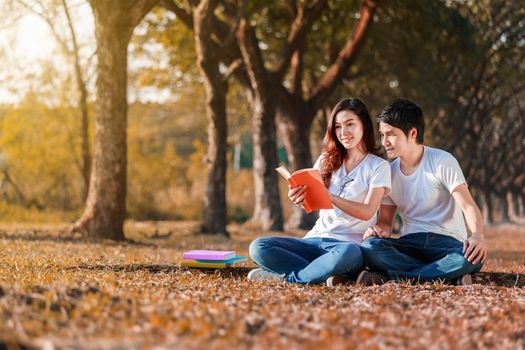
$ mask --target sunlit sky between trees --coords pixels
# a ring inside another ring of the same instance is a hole
[[[25,14],[0,25],[0,103],[15,104],[21,100],[30,89],[30,84],[35,83],[27,79],[27,75],[41,74],[43,67],[43,62],[48,61],[53,62],[55,67],[65,75],[70,73],[71,68],[70,64],[64,62],[64,56],[60,53],[60,48],[48,25],[42,17],[25,10]],[[80,0],[68,2],[71,14],[74,19],[74,26],[81,49],[81,53],[85,61],[94,54],[96,49],[93,13],[87,1]],[[148,87],[135,91],[129,91],[129,102],[139,101],[144,102],[150,101],[161,102],[176,98],[169,89],[154,89]],[[128,65],[131,70],[150,65],[144,58],[138,58],[132,55],[128,56]],[[64,23],[60,23],[59,29],[63,35],[69,33]],[[93,91],[95,80],[93,76],[89,82]],[[140,25],[135,31],[141,31]]]
[[[7,86],[23,76],[23,71],[34,73],[39,73],[42,69],[40,63],[47,58],[55,56],[55,60],[64,60],[58,52],[59,48],[57,42],[45,20],[35,14],[27,12],[23,15],[10,22],[0,26],[0,49],[3,53],[4,64],[0,65],[0,76],[4,76],[9,69],[9,80]],[[75,29],[82,45],[91,47],[92,52],[95,48],[93,15],[88,3],[83,1],[71,3],[71,13],[75,21]],[[15,103],[21,99],[26,89],[20,81],[17,85],[18,93],[13,94],[4,83],[0,88],[0,103]]]

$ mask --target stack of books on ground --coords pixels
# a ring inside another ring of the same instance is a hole
[[[225,251],[203,250],[194,250],[183,253],[183,259],[181,263],[181,267],[200,268],[204,268],[213,269],[234,267],[238,264],[247,260],[247,256],[237,256],[235,251]]]

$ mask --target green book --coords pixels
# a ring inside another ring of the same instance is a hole
[[[206,268],[224,268],[232,266],[229,264],[224,263],[220,263],[214,262],[216,263],[211,263],[199,262],[195,260],[182,260],[181,263],[181,267],[185,267]]]
[[[183,259],[181,262],[181,267],[200,268],[226,268],[231,267],[235,265],[235,263],[242,262],[247,260],[247,256],[238,256],[231,259],[225,260],[197,260]]]
[[[244,256],[236,256],[236,257],[226,260],[214,260],[196,259],[195,261],[202,263],[215,263],[232,264],[246,261],[248,257]]]

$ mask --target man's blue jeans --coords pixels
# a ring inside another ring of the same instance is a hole
[[[482,266],[481,262],[474,264],[470,263],[463,255],[463,242],[449,236],[427,232],[421,232],[404,235],[398,239],[373,237],[365,240],[361,246],[366,265],[373,271],[377,271],[386,274],[392,280],[410,280],[422,282],[429,281],[440,281],[450,282],[464,275],[479,272]]]
[[[363,258],[359,246],[354,243],[341,241],[329,238],[306,238],[302,239],[287,237],[265,237],[254,240],[249,246],[250,257],[261,267],[276,273],[285,275],[285,280],[290,283],[311,284],[323,282],[329,277],[336,274],[356,274],[363,268]]]

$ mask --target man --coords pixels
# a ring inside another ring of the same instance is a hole
[[[383,145],[390,159],[397,158],[391,163],[392,177],[392,189],[390,194],[383,199],[377,224],[369,228],[365,233],[362,248],[365,261],[370,270],[380,274],[363,271],[358,278],[358,283],[367,284],[381,283],[387,280],[410,280],[414,282],[437,281],[458,284],[471,284],[470,274],[478,272],[481,268],[487,254],[487,248],[484,240],[482,216],[470,193],[461,169],[456,159],[445,151],[423,145],[424,135],[424,123],[422,109],[412,101],[399,99],[393,102],[383,110],[377,119]],[[402,220],[401,237],[397,239],[389,238],[392,230],[393,220],[397,210]],[[465,221],[472,233],[468,238]]]

